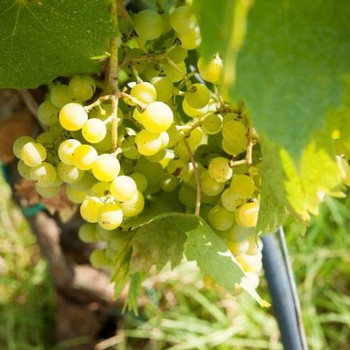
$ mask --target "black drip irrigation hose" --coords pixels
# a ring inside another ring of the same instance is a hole
[[[276,234],[270,234],[262,237],[263,243],[263,264],[274,310],[281,334],[281,339],[285,350],[307,350],[308,346],[306,340],[305,333],[301,317],[300,304],[290,263],[284,233],[281,227]]]

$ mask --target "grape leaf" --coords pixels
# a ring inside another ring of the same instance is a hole
[[[0,88],[34,88],[42,84],[47,83],[58,76],[65,76],[77,73],[90,73],[100,71],[102,67],[100,63],[91,57],[102,55],[109,50],[109,40],[115,33],[111,18],[108,9],[109,1],[85,0],[68,1],[64,0],[24,0],[18,1],[2,0],[0,12]]]
[[[179,264],[183,258],[184,245],[187,238],[186,232],[198,226],[198,217],[193,215],[176,213],[168,213],[155,217],[153,220],[139,228],[133,237],[131,243],[133,251],[131,261],[130,272],[134,273],[138,271],[148,271],[153,265],[157,265],[158,271],[162,268],[170,261],[172,269]]]
[[[312,1],[304,1],[292,0],[287,2],[279,0],[265,1],[256,1],[249,13],[246,39],[237,59],[237,84],[229,90],[233,99],[242,98],[250,109],[254,125],[260,134],[267,137],[271,142],[281,145],[296,160],[300,160],[303,148],[307,146],[314,130],[320,129],[324,126],[327,109],[331,106],[338,106],[342,99],[344,74],[349,72],[350,52],[350,43],[348,39],[350,35],[350,3],[339,0],[331,1],[318,0]]]

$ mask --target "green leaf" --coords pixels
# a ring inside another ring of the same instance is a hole
[[[198,226],[198,222],[199,218],[193,215],[176,213],[168,213],[155,217],[153,220],[139,228],[133,237],[131,243],[133,251],[131,261],[130,272],[134,273],[138,271],[148,271],[154,264],[160,270],[170,261],[172,269],[178,265],[183,258],[184,245],[187,238],[186,232]]]
[[[244,289],[262,306],[268,306],[268,303],[261,299],[249,282],[236,260],[229,250],[226,245],[203,220],[199,220],[195,228],[187,232],[188,238],[185,247],[185,254],[187,259],[196,261],[198,266],[203,273],[213,278],[216,283],[222,286],[231,294],[234,290],[237,283]]]
[[[109,50],[109,38],[115,34],[108,8],[110,1],[84,0],[69,1],[65,0],[14,0],[1,2],[0,17],[0,88],[33,88],[49,82],[59,76],[66,76],[78,73],[89,73],[101,71],[102,64],[91,58],[103,55]]]
[[[243,98],[251,112],[253,123],[259,133],[274,143],[280,145],[295,159],[300,159],[302,151],[309,141],[313,131],[323,127],[327,110],[331,106],[338,106],[342,99],[342,81],[345,73],[349,72],[350,52],[350,2],[338,0],[330,1],[319,0],[311,1],[290,0],[292,1],[273,0],[269,1],[256,1],[249,13],[246,39],[243,47],[238,55],[237,68],[237,82],[235,87],[231,89],[231,98]]]
[[[143,279],[140,273],[136,273],[131,276],[131,279],[128,292],[128,293],[124,306],[123,311],[124,313],[125,309],[126,309],[133,312],[137,317],[138,315],[138,295],[139,297],[141,283]]]

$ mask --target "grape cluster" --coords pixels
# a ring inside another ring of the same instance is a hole
[[[99,267],[110,263],[120,247],[124,224],[142,213],[146,205],[150,206],[161,192],[175,192],[184,212],[200,214],[225,242],[253,284],[258,286],[261,269],[261,242],[254,234],[259,210],[259,166],[252,166],[253,134],[249,119],[243,107],[226,101],[220,93],[223,77],[223,60],[216,54],[209,63],[194,53],[201,43],[200,28],[190,6],[185,5],[174,8],[169,14],[147,9],[136,14],[130,19],[118,18],[122,41],[119,52],[119,90],[116,94],[119,106],[116,113],[112,99],[96,96],[96,81],[87,75],[73,76],[68,83],[53,83],[45,100],[38,108],[37,116],[45,131],[35,139],[27,136],[21,137],[14,143],[14,153],[19,158],[18,171],[23,177],[34,181],[37,192],[44,198],[51,198],[64,191],[69,200],[80,205],[80,214],[86,222],[78,233],[85,242],[107,241],[106,249],[95,251],[91,257],[92,264]],[[197,59],[197,69],[188,69],[187,56]]]

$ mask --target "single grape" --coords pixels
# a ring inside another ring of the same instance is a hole
[[[138,159],[141,155],[138,150],[135,142],[136,136],[127,136],[122,142],[120,146],[121,147],[123,156],[124,156],[130,159]]]
[[[36,182],[39,186],[44,187],[52,185],[56,179],[57,174],[56,171],[55,167],[49,163],[45,162],[43,162],[39,165],[31,168],[30,173],[31,178]]]
[[[91,223],[97,223],[99,215],[99,211],[103,206],[104,205],[100,198],[90,196],[92,197],[87,197],[83,202],[80,207],[80,213],[83,219],[88,222]]]
[[[59,121],[63,128],[69,131],[76,131],[81,129],[88,119],[88,115],[85,110],[83,106],[77,103],[68,103],[63,106],[60,111],[59,116]]]
[[[111,183],[110,187],[110,191],[116,200],[122,202],[131,200],[138,190],[135,181],[131,177],[123,175],[116,177]]]
[[[90,255],[90,262],[93,267],[97,268],[101,268],[109,266],[111,263],[111,262],[107,256],[106,253],[106,251],[101,249],[96,249],[98,250],[94,250]]]
[[[156,91],[157,97],[157,101],[163,102],[167,101],[172,97],[173,93],[174,86],[172,80],[168,77],[163,77],[157,76],[152,78],[150,82],[154,87]]]
[[[208,111],[208,105],[204,106],[203,108],[197,109],[194,108],[190,106],[189,105],[186,99],[183,99],[182,106],[184,113],[188,116],[192,118],[199,117],[205,115]]]
[[[86,224],[81,225],[78,231],[78,235],[81,241],[87,243],[93,243],[98,241],[96,235],[96,224],[88,223],[84,223]]]
[[[178,194],[180,202],[187,207],[194,208],[196,205],[197,194],[196,189],[188,185],[185,185],[185,184],[181,186]]]
[[[209,163],[209,168],[208,166],[210,176],[218,182],[225,182],[229,180],[232,176],[233,175],[233,171],[229,163],[229,159],[222,157],[214,157]]]
[[[225,185],[223,182],[219,182],[212,178],[208,170],[206,170],[201,173],[200,178],[201,190],[207,195],[211,196],[215,196],[221,193],[224,189]]]
[[[146,109],[142,113],[142,123],[145,129],[153,133],[161,133],[169,129],[173,122],[174,116],[173,118],[173,113],[170,107],[166,104],[162,102],[153,102],[148,105]]]
[[[108,204],[105,204],[99,209],[97,221],[100,227],[107,230],[113,230],[118,227],[120,226],[123,221],[123,212],[118,204],[106,203]]]
[[[90,170],[98,157],[98,154],[96,150],[93,146],[89,145],[83,145],[85,144],[78,146],[75,150],[73,154],[74,163],[76,167],[82,170]]]
[[[139,172],[135,172],[131,174],[130,173],[130,177],[135,181],[138,191],[143,192],[145,191],[148,185],[148,181],[145,175]]]
[[[235,257],[237,261],[241,266],[244,272],[250,272],[257,273],[261,272],[262,268],[262,261],[261,254],[253,255],[255,256],[245,254],[241,254]]]
[[[84,172],[73,165],[68,165],[64,163],[60,162],[59,162],[56,167],[57,174],[62,181],[68,183],[76,183],[82,179],[84,174]]]
[[[73,76],[69,83],[68,88],[70,95],[73,99],[74,100],[81,102],[87,101],[87,100],[91,99],[96,89],[96,84],[93,78],[88,75],[76,75],[74,76]]]
[[[205,107],[209,102],[210,96],[210,92],[208,88],[203,84],[197,83],[195,83],[186,91],[184,97],[186,100],[189,106],[193,108],[198,109]]]
[[[238,254],[243,254],[247,252],[249,248],[249,242],[246,240],[242,240],[244,241],[237,242],[231,241],[227,241],[226,244],[231,253],[235,256],[240,255]]]
[[[136,98],[139,102],[147,104],[156,101],[157,97],[157,92],[155,88],[151,83],[147,82],[140,82],[133,86],[131,90],[130,95]],[[128,101],[129,104],[134,105],[134,104],[130,102]]]
[[[118,159],[114,156],[110,154],[101,154],[103,155],[99,155],[92,165],[92,172],[95,177],[100,181],[110,182],[111,181],[119,174],[120,170],[120,164]]]
[[[158,38],[162,34],[164,26],[162,18],[156,11],[150,9],[146,9],[136,14],[133,19],[134,28],[137,33],[142,39],[147,40],[153,40]]]
[[[24,178],[28,180],[31,180],[32,178],[30,173],[32,168],[26,165],[23,160],[19,160],[19,162],[17,164],[17,169],[20,175]]]
[[[81,191],[77,189],[71,184],[67,184],[65,191],[67,197],[72,203],[76,204],[80,204],[85,200],[87,196],[87,192],[85,191]]]
[[[61,108],[65,105],[71,103],[73,100],[69,92],[68,86],[60,84],[58,84],[51,89],[50,94],[50,99],[53,105],[57,107],[57,108]]]
[[[200,46],[201,42],[201,36],[199,27],[198,26],[196,27],[190,31],[183,34],[179,33],[177,36],[180,42],[180,45],[183,49],[188,50],[192,50],[196,49]]]
[[[214,113],[205,117],[202,124],[202,128],[205,133],[209,135],[213,135],[218,133],[221,131],[223,124],[223,117],[219,115]]]
[[[20,136],[20,137],[16,139],[13,145],[13,152],[15,156],[19,159],[21,158],[20,155],[24,145],[29,142],[35,142],[35,141],[32,137],[28,136]]]
[[[50,126],[55,124],[59,122],[58,116],[59,114],[59,108],[52,104],[52,102],[48,100],[46,100],[40,104],[37,111],[37,115],[40,122],[45,125]]]
[[[176,177],[170,174],[167,174],[165,173],[162,178],[160,184],[160,186],[163,191],[170,192],[174,191],[177,187],[178,185],[178,181]]]
[[[247,140],[248,139],[244,138],[240,141],[242,142],[231,142],[227,139],[222,139],[221,144],[222,148],[226,154],[236,156],[243,152],[247,150]]]
[[[180,47],[176,39],[175,41],[174,38],[169,38],[164,42],[162,46],[167,49],[167,53],[170,60],[171,59],[174,63],[178,64],[182,62],[186,59],[188,52],[184,49]]]
[[[20,159],[22,159],[26,165],[31,167],[35,167],[39,165],[46,159],[47,153],[45,148],[42,144],[30,141],[24,144],[20,152]]]
[[[83,171],[83,175],[80,180],[77,181],[71,184],[75,187],[73,188],[75,188],[80,191],[87,191],[95,184],[97,180],[96,179],[91,172],[87,171]]]
[[[125,217],[132,217],[136,216],[141,213],[144,207],[144,198],[143,194],[139,191],[137,191],[137,192],[129,201],[121,202],[120,205],[121,208]]]
[[[236,220],[239,225],[246,227],[255,227],[257,223],[259,210],[259,204],[255,202],[244,203],[241,207],[240,206],[236,212]]]
[[[58,150],[58,155],[60,160],[64,163],[68,165],[74,165],[74,159],[73,154],[77,147],[81,145],[81,144],[78,140],[74,139],[67,139],[60,144]]]
[[[233,192],[231,188],[228,188],[222,193],[221,198],[221,202],[223,207],[227,210],[231,212],[232,212],[236,211],[238,207],[245,203],[245,200],[239,195],[234,192]]]
[[[213,84],[217,85],[222,83],[223,73],[223,63],[221,59],[217,54],[213,59],[208,62],[205,62],[204,58],[200,57],[197,64],[198,69],[200,74],[204,80],[212,83]]]
[[[190,6],[181,6],[174,9],[174,10],[170,15],[170,24],[174,31],[178,33],[187,33],[194,29],[197,25],[197,20]]]
[[[89,142],[94,144],[100,142],[105,138],[107,131],[107,129],[105,123],[101,120],[97,118],[91,118],[86,121],[82,128],[82,134],[85,140]]]
[[[61,187],[60,185],[56,186],[47,186],[43,187],[41,186],[37,183],[36,185],[35,183],[35,189],[38,194],[42,197],[48,199],[54,198],[55,197],[60,193]]]
[[[253,179],[249,176],[241,174],[240,174],[233,176],[231,181],[230,188],[231,190],[242,198],[251,198],[255,190],[255,185]]]
[[[223,124],[222,132],[223,136],[223,138],[227,140],[232,143],[241,143],[243,139],[244,141],[246,138],[247,133],[247,129],[246,127],[242,122],[235,120],[231,120]]]
[[[156,154],[161,148],[162,150],[162,140],[159,134],[160,133],[154,133],[146,129],[143,129],[136,135],[135,142],[139,153],[146,156],[150,156]]]
[[[209,223],[215,230],[222,231],[228,230],[233,224],[234,222],[234,215],[221,206],[217,205],[210,209],[210,210],[208,214],[208,219]]]

